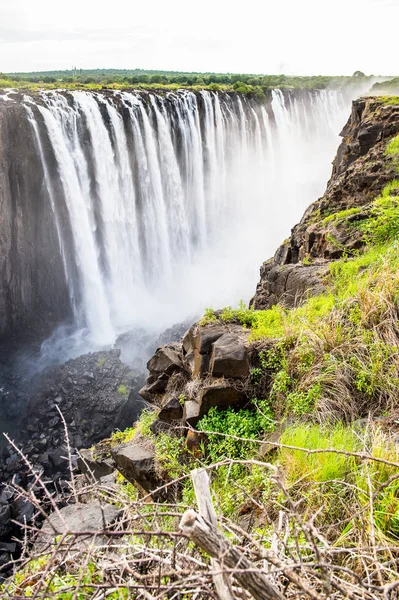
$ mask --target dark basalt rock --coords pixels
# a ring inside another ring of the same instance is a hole
[[[55,446],[60,446],[64,436],[64,427],[59,410],[65,420],[68,430],[72,447],[86,447],[110,435],[114,429],[125,429],[137,420],[143,406],[138,394],[138,389],[143,380],[143,376],[135,374],[119,360],[120,350],[112,351],[91,353],[69,361],[63,365],[49,369],[40,375],[37,385],[38,391],[28,400],[27,425],[34,424],[33,439],[40,438],[41,434],[49,435],[54,443],[56,437],[59,441]]]
[[[195,339],[195,349],[201,354],[205,354],[210,353],[213,343],[226,333],[226,327],[218,325],[209,325],[211,326],[198,327],[196,332]]]
[[[164,485],[164,481],[159,477],[156,471],[156,462],[154,452],[139,445],[134,443],[126,443],[111,449],[111,455],[118,469],[127,480],[140,486],[147,492],[152,493],[154,500],[164,500],[167,496],[166,490],[161,490],[158,492],[153,492],[158,488]]]
[[[173,397],[168,399],[161,409],[158,416],[159,419],[165,421],[169,422],[179,420],[183,417],[183,408],[181,403],[178,397]]]
[[[164,346],[166,347],[159,348],[153,357],[148,361],[147,367],[150,373],[155,373],[168,375],[172,375],[174,372],[183,370],[183,365],[181,360],[176,350],[168,346]]]
[[[65,441],[65,424],[68,431],[69,441],[73,455],[76,448],[88,447],[108,436],[116,429],[122,430],[133,425],[138,418],[144,404],[137,392],[144,382],[144,375],[136,374],[119,360],[120,350],[115,350],[88,354],[69,361],[63,365],[49,368],[26,384],[24,388],[26,411],[26,417],[23,422],[19,445],[32,464],[36,465],[55,480],[70,475],[67,457],[68,451]],[[20,457],[11,447],[3,449],[3,458],[0,462],[0,480],[7,481],[17,473],[24,481],[28,474],[27,469]],[[72,465],[76,465],[77,456],[72,455]]]
[[[174,424],[195,426],[199,419],[206,414],[211,406],[239,406],[247,401],[243,386],[239,387],[231,380],[246,380],[250,371],[250,363],[247,349],[249,330],[244,329],[242,325],[233,322],[201,325],[196,323],[185,333],[180,344],[161,348],[149,362],[150,374],[145,387],[140,390],[140,395],[150,401],[156,401],[161,408],[157,418],[152,427],[153,433],[170,430]],[[185,386],[190,381],[194,384],[190,391],[186,397]],[[165,377],[169,379],[165,389],[163,382]],[[174,374],[168,375],[171,369],[176,369]],[[181,394],[184,398],[183,407],[180,401]],[[220,315],[216,312],[215,319]],[[164,368],[164,372],[159,371]]]
[[[210,366],[210,371],[214,377],[237,378],[246,378],[249,374],[249,361],[247,351],[245,346],[240,340],[238,336],[234,334],[224,333],[213,345]]]
[[[195,427],[201,416],[201,407],[200,403],[193,400],[189,400],[185,402],[183,410],[183,418],[184,422],[193,427]]]
[[[77,461],[77,465],[80,472],[98,480],[114,472],[115,468],[113,461],[108,458],[96,457],[91,449],[83,449],[79,451],[79,455]]]
[[[261,279],[257,286],[256,293],[250,304],[257,310],[262,310],[271,308],[275,304],[280,303],[289,309],[299,305],[308,298],[322,293],[325,289],[324,278],[328,272],[328,265],[322,263],[307,266],[299,264],[294,265],[290,264],[281,265],[271,260],[261,266]]]
[[[107,503],[101,504],[101,506],[97,501],[85,504],[72,504],[64,507],[57,512],[52,513],[45,522],[36,540],[35,549],[40,550],[53,542],[53,538],[59,535],[68,533],[91,532],[102,532],[112,527],[115,522],[121,515],[123,510]],[[93,544],[93,535],[88,535],[87,539],[83,536],[78,536],[75,541],[76,545]],[[100,544],[103,543],[103,536],[100,535],[95,541]]]

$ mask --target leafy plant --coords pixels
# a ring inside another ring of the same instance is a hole
[[[209,432],[219,432],[225,434],[224,436],[210,435],[207,447],[208,458],[212,462],[216,462],[226,457],[231,458],[245,458],[256,452],[257,446],[249,441],[236,440],[228,435],[243,438],[257,440],[261,434],[272,431],[275,424],[269,401],[265,400],[252,400],[249,407],[235,411],[232,407],[220,411],[215,407],[211,408],[207,415],[202,418],[197,425],[198,431]]]

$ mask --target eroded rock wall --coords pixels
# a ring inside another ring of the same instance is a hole
[[[16,333],[28,338],[49,333],[56,323],[70,315],[70,304],[58,239],[50,201],[46,188],[43,167],[38,148],[35,142],[34,133],[25,109],[20,103],[9,103],[0,99],[0,341]]]

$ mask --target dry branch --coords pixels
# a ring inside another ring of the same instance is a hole
[[[257,600],[283,600],[283,596],[268,580],[264,573],[255,568],[248,558],[246,557],[236,548],[210,523],[206,521],[193,510],[189,510],[184,513],[180,523],[180,529],[198,546],[212,557],[223,561],[226,566],[233,571],[235,577],[241,586],[245,589]]]
[[[216,513],[212,501],[209,484],[209,478],[205,469],[196,469],[191,472],[191,476],[197,501],[199,513],[203,518],[211,523],[215,527],[217,527],[217,522]],[[218,595],[221,600],[234,600],[229,578],[228,575],[222,572],[218,573],[221,569],[221,563],[215,558],[211,558],[211,568],[217,572],[213,576],[215,587]]]

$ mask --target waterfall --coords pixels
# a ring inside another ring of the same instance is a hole
[[[164,93],[117,91],[113,92],[53,91],[23,98],[43,169],[45,187],[50,198],[77,328],[84,330],[89,345],[96,347],[113,343],[118,334],[136,326],[155,328],[168,325],[187,316],[196,316],[208,305],[219,306],[249,299],[255,287],[259,266],[289,232],[307,205],[323,193],[339,138],[338,134],[348,115],[350,103],[342,92],[309,90],[297,93],[273,90],[270,100],[262,101],[235,94],[205,91],[198,92],[184,91]],[[63,224],[66,220],[71,235],[66,239]]]

